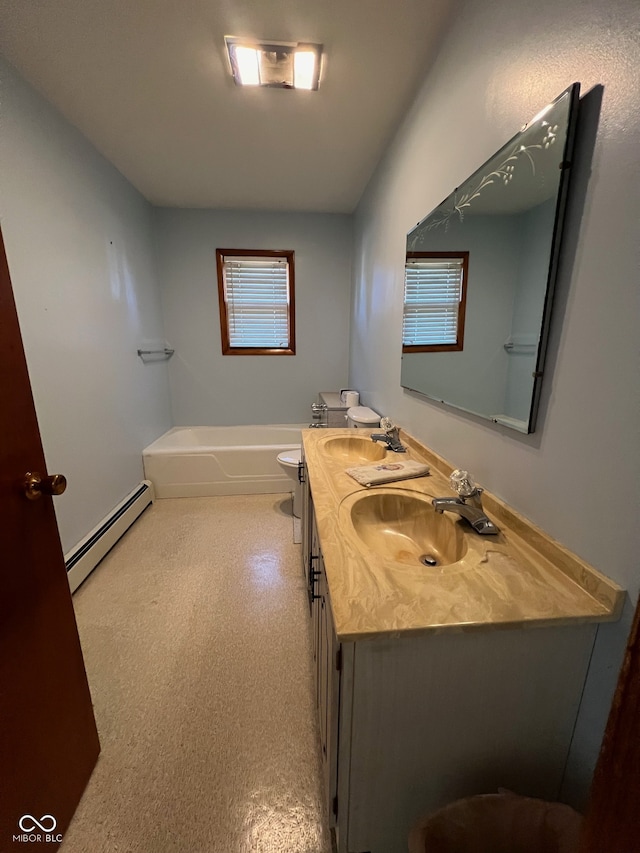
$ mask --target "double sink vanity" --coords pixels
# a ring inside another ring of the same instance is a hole
[[[409,829],[421,816],[463,796],[496,791],[500,787],[549,800],[557,799],[598,622],[617,620],[625,593],[613,583],[490,494],[483,493],[483,509],[500,530],[496,535],[479,535],[461,516],[436,512],[431,500],[452,494],[448,479],[452,466],[403,431],[401,438],[408,452],[398,455],[372,440],[369,430],[303,430],[303,563],[313,619],[314,659],[327,808],[340,853],[406,853]],[[429,475],[366,488],[345,472],[353,466],[393,463],[399,456],[429,465]]]

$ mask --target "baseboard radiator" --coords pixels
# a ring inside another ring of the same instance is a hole
[[[65,557],[66,568],[71,591],[75,591],[119,539],[154,499],[153,483],[145,479],[128,495],[91,531]]]

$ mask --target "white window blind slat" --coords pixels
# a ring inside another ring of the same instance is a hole
[[[462,298],[463,269],[464,259],[460,258],[422,258],[407,261],[405,269],[405,284],[403,326],[403,345],[408,346],[428,346],[456,344],[458,336],[458,319],[459,305]]]
[[[290,306],[289,289],[289,266],[286,258],[243,258],[236,256],[224,258],[223,274],[224,278],[224,297],[226,306],[229,335],[230,347],[276,349],[289,347],[289,310]]]

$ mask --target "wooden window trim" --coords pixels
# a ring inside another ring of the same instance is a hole
[[[426,258],[462,258],[462,272],[461,297],[458,307],[457,328],[457,339],[455,343],[449,344],[419,345],[402,345],[402,353],[423,352],[450,352],[463,351],[468,277],[468,269],[469,251],[454,252],[450,251],[430,252],[419,251],[405,253],[407,260]],[[404,284],[403,286],[403,313],[404,311]]]
[[[218,287],[219,315],[220,319],[222,355],[261,355],[286,356],[295,355],[295,287],[294,250],[220,249],[216,249],[216,263]],[[235,347],[230,345],[228,317],[226,302],[224,296],[224,257],[235,257],[255,257],[260,258],[283,257],[287,259],[288,267],[289,300],[288,319],[288,336],[289,346],[281,348],[249,347]]]

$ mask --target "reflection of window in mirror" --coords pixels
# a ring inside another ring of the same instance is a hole
[[[469,252],[406,252],[403,327],[403,352],[428,352],[461,351],[463,347]]]

